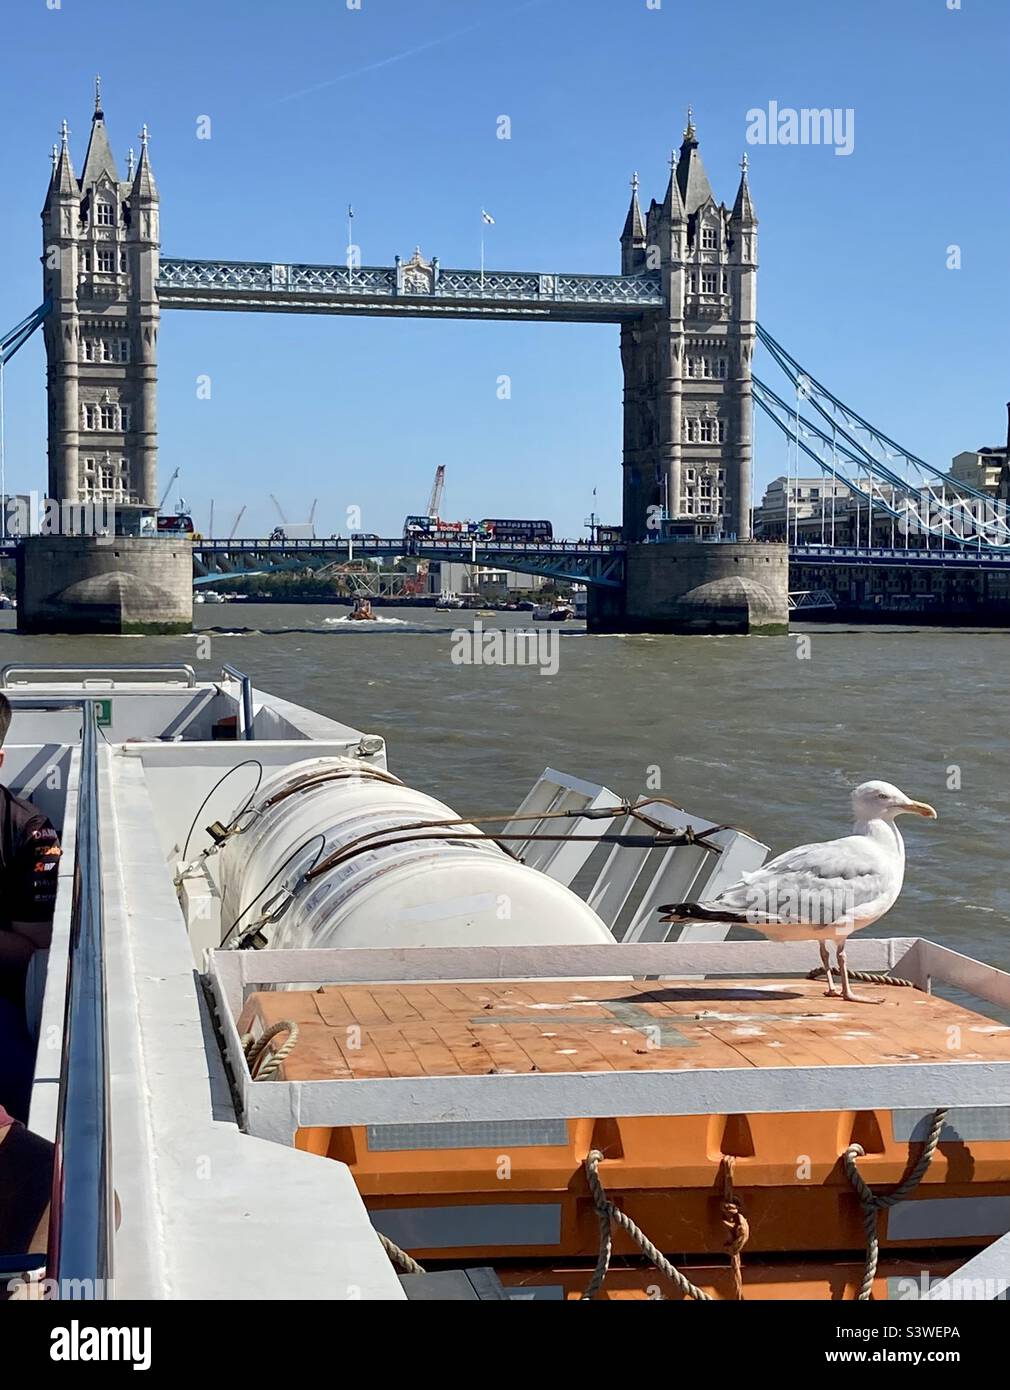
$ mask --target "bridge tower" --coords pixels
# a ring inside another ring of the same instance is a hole
[[[126,180],[120,180],[106,129],[98,80],[87,153],[79,180],[74,173],[65,121],[59,150],[53,150],[53,170],[42,215],[44,292],[53,304],[44,329],[47,354],[49,496],[61,502],[115,504],[118,531],[137,534],[142,516],[157,510],[157,433],[156,412],[158,308],[159,200],[149,160],[147,130],[143,128],[139,163],[130,154]]]
[[[621,350],[624,375],[624,521],[626,541],[641,541],[658,530],[661,517],[719,519],[722,534],[742,540],[750,538],[751,412],[751,369],[756,327],[757,223],[748,182],[746,155],[733,208],[716,202],[701,157],[691,110],[682,144],[672,158],[669,183],[662,203],[652,202],[644,219],[639,205],[637,174],[621,242],[623,273],[660,270],[667,306],[622,329]]]
[[[42,213],[44,295],[52,305],[43,325],[47,356],[49,498],[58,503],[59,526],[48,524],[22,539],[17,552],[18,629],[22,632],[155,633],[192,631],[192,548],[187,537],[154,535],[157,505],[157,421],[156,417],[159,241],[159,198],[150,164],[146,125],[142,132],[139,162],[130,154],[125,180],[120,178],[108,138],[98,81],[82,176],[75,176],[65,121]]]

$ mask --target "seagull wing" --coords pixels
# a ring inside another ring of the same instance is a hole
[[[779,855],[722,892],[716,898],[697,904],[682,904],[672,910],[677,920],[689,920],[695,907],[702,918],[732,920],[760,928],[762,924],[826,926],[881,916],[901,887],[900,861],[891,862],[886,852],[863,835],[853,835],[832,841],[800,846]]]

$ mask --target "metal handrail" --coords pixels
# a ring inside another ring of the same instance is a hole
[[[86,678],[108,673],[154,673],[162,675],[169,673],[181,674],[185,676],[188,688],[196,687],[195,669],[188,663],[142,664],[107,664],[86,666],[70,663],[36,664],[32,663],[9,663],[0,668],[0,688],[10,688],[10,674],[41,673],[77,674]]]
[[[255,740],[253,704],[252,699],[252,682],[249,676],[231,664],[225,663],[222,667],[222,676],[232,678],[240,683],[243,720],[242,739],[247,740]]]
[[[47,1278],[55,1280],[57,1290],[74,1280],[75,1296],[105,1298],[111,1276],[114,1202],[111,1171],[109,1081],[101,855],[99,828],[98,745],[97,714],[93,697],[77,702],[82,715],[74,877],[67,965],[67,981],[47,1259]]]

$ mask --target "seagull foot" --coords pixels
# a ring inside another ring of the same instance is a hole
[[[839,991],[840,997],[847,1002],[852,1002],[877,1005],[882,1004],[884,998],[870,998],[849,992]]]
[[[832,998],[844,997],[843,992],[839,989],[832,986],[825,990],[825,997]]]

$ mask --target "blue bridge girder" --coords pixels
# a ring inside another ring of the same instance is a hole
[[[355,560],[402,557],[475,564],[489,568],[505,569],[605,588],[619,588],[623,585],[625,550],[622,545],[572,541],[534,542],[428,541],[417,538],[406,541],[401,536],[362,541],[339,538],[326,540],[200,539],[193,542],[194,571],[198,578],[257,573],[301,567],[311,568]]]
[[[1010,554],[1004,549],[972,546],[919,548],[866,548],[799,545],[790,547],[790,567],[801,565],[817,566],[952,569],[960,571],[987,570],[1010,571]]]
[[[158,282],[159,301],[161,308],[368,315],[386,317],[493,318],[521,320],[620,323],[665,306],[660,274],[647,271],[636,275],[546,273],[441,269],[436,262],[359,267],[161,258]]]

